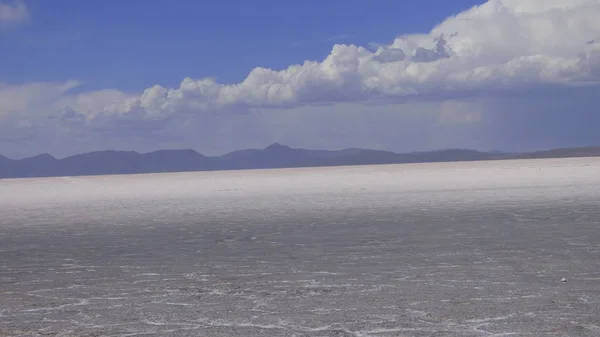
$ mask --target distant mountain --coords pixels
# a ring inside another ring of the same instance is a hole
[[[600,156],[600,147],[581,147],[577,148],[560,148],[544,151],[531,152],[527,153],[522,153],[514,155],[514,159],[525,159],[548,158],[575,157],[593,157]]]
[[[16,160],[10,159],[0,155],[0,178],[96,175],[200,171],[275,168],[358,165],[463,161],[576,157],[591,156],[600,156],[600,147],[567,148],[523,153],[482,152],[473,150],[453,149],[399,154],[393,152],[355,148],[331,151],[298,149],[276,143],[263,149],[250,149],[232,152],[221,156],[207,157],[193,150],[161,150],[148,153],[140,153],[132,151],[100,151],[81,154],[59,159],[47,154]]]

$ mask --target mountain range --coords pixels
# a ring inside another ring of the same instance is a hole
[[[251,149],[236,151],[220,156],[209,157],[192,150],[162,150],[146,153],[140,153],[132,151],[100,151],[74,155],[59,160],[48,154],[15,160],[0,155],[0,178],[13,178],[121,174],[199,171],[279,168],[333,166],[411,163],[516,159],[526,159],[600,156],[600,147],[563,148],[544,151],[513,153],[485,152],[463,149],[451,149],[423,152],[403,153],[355,148],[340,150],[309,150],[290,147],[276,143],[263,149]]]

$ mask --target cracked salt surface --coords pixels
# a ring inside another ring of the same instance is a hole
[[[0,336],[487,336],[600,336],[600,158],[574,159],[431,164],[89,177],[0,180]]]

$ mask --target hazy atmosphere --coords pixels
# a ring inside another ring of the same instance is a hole
[[[88,151],[109,149],[148,151],[167,148],[190,148],[211,155],[278,142],[295,147],[329,149],[352,147],[407,151],[455,147],[489,150],[517,151],[600,144],[597,98],[600,92],[600,0],[391,1],[358,2],[335,0],[323,2],[257,1],[88,1],[0,0],[0,153],[13,159],[46,152],[59,157]]]

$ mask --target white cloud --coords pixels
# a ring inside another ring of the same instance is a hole
[[[30,19],[30,15],[27,7],[24,2],[18,0],[10,2],[0,1],[0,27],[5,26],[10,26],[28,22]]]
[[[250,108],[282,108],[322,102],[371,101],[386,98],[411,98],[424,99],[438,95],[465,95],[510,87],[519,88],[540,85],[581,85],[598,83],[600,72],[600,0],[491,0],[482,5],[474,7],[446,20],[432,29],[431,33],[398,36],[389,46],[382,46],[373,52],[360,46],[339,44],[334,46],[330,54],[321,62],[309,61],[279,71],[260,67],[252,70],[243,82],[228,85],[218,83],[212,79],[184,79],[178,88],[166,88],[156,85],[136,96],[112,93],[113,99],[105,105],[107,94],[99,95],[99,102],[91,102],[89,94],[85,100],[75,99],[72,108],[90,117],[101,115],[124,116],[130,114],[155,120],[180,112],[214,112],[222,109],[239,110]]]
[[[0,119],[8,117],[10,115],[25,117],[32,117],[32,115],[45,113],[39,110],[42,106],[46,109],[60,101],[66,95],[69,90],[78,86],[80,82],[74,81],[68,81],[63,83],[32,83],[17,85],[9,85],[0,83]]]
[[[544,85],[572,86],[597,84],[600,79],[600,18],[600,0],[491,0],[484,4],[474,7],[444,21],[428,33],[398,36],[389,46],[380,46],[375,52],[356,45],[335,45],[323,61],[307,61],[280,71],[258,67],[252,70],[243,82],[228,85],[218,83],[212,79],[184,79],[178,88],[165,88],[158,85],[148,88],[141,95],[122,97],[109,105],[92,111],[87,108],[81,111],[89,116],[133,114],[138,117],[156,119],[183,112],[214,112],[222,110],[242,110],[252,108],[283,108],[319,103],[353,101],[371,101],[383,99],[427,99],[433,97],[461,97],[477,94],[491,94],[491,90],[520,89]]]
[[[209,78],[199,79],[185,78],[176,89],[154,85],[139,93],[127,93],[111,89],[74,94],[69,91],[81,84],[76,81],[61,83],[39,83],[16,86],[0,86],[0,118],[22,128],[33,128],[49,124],[48,119],[60,124],[60,129],[134,133],[142,139],[142,134],[172,139],[170,144],[208,142],[213,138],[229,144],[218,149],[226,150],[272,141],[281,141],[316,147],[321,146],[299,139],[295,135],[324,139],[323,146],[335,147],[342,144],[401,149],[441,147],[445,143],[462,145],[479,140],[478,147],[496,146],[498,139],[487,139],[479,130],[491,130],[487,124],[503,109],[497,107],[491,108],[489,101],[502,106],[500,97],[557,88],[595,87],[600,82],[600,0],[490,0],[486,3],[448,18],[427,33],[402,35],[387,45],[380,45],[376,48],[337,44],[322,61],[309,61],[280,70],[255,67],[241,83],[223,84]],[[335,140],[326,134],[337,128],[349,130]],[[432,135],[427,139],[409,144],[411,137],[398,137],[397,132],[414,137]],[[143,147],[154,148],[164,146],[143,141]],[[384,138],[368,141],[375,134]],[[392,136],[382,136],[383,130],[387,130]],[[234,117],[231,112],[243,113]],[[248,111],[260,114],[245,115]]]

